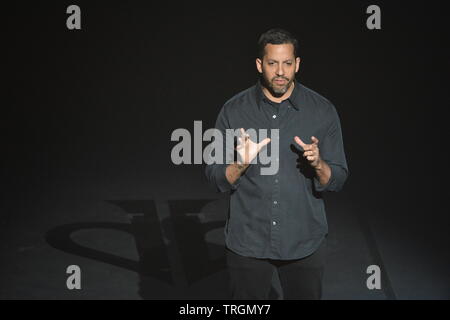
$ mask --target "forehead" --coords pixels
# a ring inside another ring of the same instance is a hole
[[[283,44],[270,44],[270,43],[265,46],[265,57],[269,59],[290,59],[294,58],[294,47],[291,43]]]

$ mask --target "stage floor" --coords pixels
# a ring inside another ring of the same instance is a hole
[[[170,174],[131,176],[122,175],[107,179],[103,176],[77,174],[60,179],[56,178],[41,181],[40,186],[6,202],[8,212],[15,212],[2,221],[1,236],[0,298],[5,299],[228,299],[227,285],[228,277],[225,267],[223,228],[226,214],[227,198],[225,194],[217,194],[204,182],[202,168],[198,167],[176,169]],[[352,203],[347,191],[326,196],[326,206],[329,225],[328,258],[324,282],[324,299],[450,299],[449,254],[445,249],[450,236],[444,233],[445,226],[425,228],[416,219],[406,220],[389,212],[377,212],[376,205]],[[69,265],[78,265],[81,269],[81,290],[68,290],[66,286],[67,275],[66,270]],[[366,271],[369,265],[378,265],[381,269],[382,289],[368,290],[366,283],[369,276]],[[275,273],[271,299],[283,299]],[[177,183],[165,184],[167,178]]]

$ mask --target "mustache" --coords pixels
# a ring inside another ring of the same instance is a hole
[[[284,80],[289,81],[289,79],[284,77],[275,77],[271,80],[273,81],[278,80]]]

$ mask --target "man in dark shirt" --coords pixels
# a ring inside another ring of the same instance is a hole
[[[300,65],[297,40],[288,32],[280,29],[271,29],[259,38],[259,55],[255,63],[261,79],[255,85],[237,94],[225,103],[217,117],[216,128],[226,137],[231,129],[240,131],[236,149],[224,149],[225,153],[233,152],[237,153],[237,161],[207,164],[205,176],[222,192],[230,191],[230,202],[229,213],[225,228],[227,263],[230,276],[232,297],[238,299],[268,299],[273,272],[277,269],[285,299],[321,299],[322,283],[328,229],[322,193],[326,191],[339,191],[348,177],[348,172],[339,117],[333,104],[325,98],[299,83],[295,77]],[[268,166],[256,161],[263,151],[269,151],[271,147],[271,166],[276,168],[266,175],[262,170]],[[275,133],[259,139],[251,138],[248,131],[263,129]]]

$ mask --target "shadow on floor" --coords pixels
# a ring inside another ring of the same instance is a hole
[[[65,252],[123,268],[139,274],[139,295],[144,299],[228,299],[228,278],[225,261],[225,247],[223,229],[228,211],[228,199],[196,199],[194,200],[175,200],[165,201],[143,200],[112,200],[107,202],[120,207],[130,219],[130,223],[92,222],[82,222],[59,226],[46,232],[46,240],[52,247]],[[106,229],[129,233],[134,237],[139,260],[137,261],[77,244],[70,236],[75,232],[91,229]],[[278,279],[274,276],[274,284],[270,295],[271,299],[279,299],[281,295]],[[157,286],[155,280],[165,285]]]

